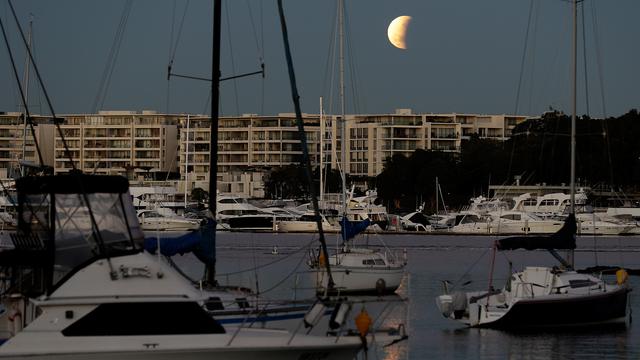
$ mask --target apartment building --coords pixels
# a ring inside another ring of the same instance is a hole
[[[68,172],[71,168],[69,154],[78,169],[88,173],[120,174],[136,180],[157,178],[157,174],[180,173],[179,192],[197,187],[208,190],[209,167],[210,119],[207,115],[159,114],[153,111],[103,111],[96,114],[63,115],[64,123],[60,126],[70,152],[65,150],[60,134],[46,117],[38,117],[36,136],[41,147],[45,164],[53,167],[55,172]],[[347,115],[344,122],[337,116],[324,116],[321,122],[318,114],[302,114],[312,165],[322,164],[336,169],[341,168],[341,126],[345,126],[347,148],[345,170],[351,175],[366,177],[375,176],[382,171],[386,159],[397,154],[409,157],[416,149],[428,149],[459,153],[462,141],[476,134],[482,138],[505,140],[515,125],[525,120],[525,116],[457,114],[415,114],[409,109],[398,109],[392,114]],[[253,114],[220,118],[218,126],[218,187],[221,192],[243,193],[249,196],[260,196],[263,176],[272,168],[298,163],[302,156],[295,116],[289,112],[272,116],[260,116]],[[0,175],[6,178],[15,174],[20,159],[38,163],[31,131],[26,131],[26,142],[23,148],[24,121],[20,113],[0,113]]]
[[[23,113],[17,112],[0,112],[0,178],[4,178],[14,177],[20,174],[20,161],[36,164],[40,163],[38,157],[33,136],[30,128],[26,125]],[[36,125],[35,130],[36,139],[40,139],[39,129]],[[33,122],[41,122],[42,118],[35,118]]]
[[[295,114],[280,114],[276,116],[258,116],[251,113],[236,117],[223,117],[218,120],[218,180],[220,192],[257,194],[262,187],[262,179],[265,169],[299,163],[302,155]],[[180,130],[180,150],[179,154],[180,170],[190,189],[197,187],[208,189],[210,131],[210,121],[208,116],[182,116]],[[319,115],[304,114],[305,131],[312,163],[315,167],[319,162]]]
[[[132,111],[102,111],[97,114],[63,115],[64,123],[60,126],[69,152],[67,153],[60,134],[51,127],[47,129],[49,137],[53,137],[53,166],[56,173],[67,172],[73,168],[70,158],[72,158],[76,168],[87,173],[114,174],[128,175],[132,179],[150,178],[153,173],[177,172],[178,166],[177,158],[178,144],[178,128],[180,116],[160,114],[153,111],[143,111],[139,113]]]

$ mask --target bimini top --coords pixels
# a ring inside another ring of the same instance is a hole
[[[24,177],[16,181],[18,196],[18,231],[12,235],[15,257],[8,254],[2,254],[0,261],[8,259],[25,262],[29,266],[37,266],[43,269],[46,290],[49,294],[65,279],[79,269],[98,258],[107,258],[141,251],[144,238],[134,209],[129,191],[128,180],[119,176],[69,174],[37,177]]]
[[[567,218],[562,228],[552,235],[546,236],[519,236],[502,239],[496,241],[496,246],[498,250],[507,250],[524,249],[528,250],[545,249],[549,250],[553,249],[564,250],[572,250],[576,248],[576,234],[577,228],[575,216],[574,214],[570,214]]]
[[[124,193],[128,192],[129,184],[126,178],[119,176],[93,175],[78,174],[61,174],[63,175],[40,176],[31,176],[21,178],[16,181],[16,187],[18,194],[72,194],[85,193],[89,194],[98,193]]]

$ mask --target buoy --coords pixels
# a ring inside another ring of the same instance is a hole
[[[326,260],[324,254],[325,253],[321,251],[318,257],[318,263],[320,267],[324,267],[326,264]]]
[[[370,326],[372,322],[371,318],[363,306],[360,313],[356,316],[355,320],[356,326],[360,334],[363,338],[367,335]]]
[[[616,271],[616,275],[617,283],[619,285],[625,284],[628,279],[628,274],[625,269],[620,268],[620,269]]]

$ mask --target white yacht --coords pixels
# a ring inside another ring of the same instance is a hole
[[[274,227],[274,222],[281,215],[272,211],[264,210],[251,204],[243,197],[232,195],[224,195],[218,194],[216,204],[216,220],[221,228],[229,230],[272,230]]]
[[[140,225],[143,231],[153,232],[154,231],[190,231],[197,230],[201,225],[201,221],[197,219],[193,219],[173,214],[172,216],[163,215],[156,210],[150,210],[138,210],[137,214]]]
[[[614,219],[609,220],[605,220],[595,213],[579,213],[575,215],[578,220],[578,234],[583,235],[626,235],[631,233],[636,230],[635,224],[628,224],[618,221],[614,221]]]
[[[505,211],[490,212],[489,215],[491,219],[490,226],[490,232],[493,234],[552,234],[559,230],[564,224],[563,220],[551,219],[543,219],[535,215],[526,212],[509,210]]]
[[[0,347],[0,358],[21,359],[60,359],[81,358],[104,359],[254,359],[260,357],[284,359],[316,358],[331,359],[352,359],[362,347],[361,339],[352,336],[332,337],[297,334],[282,330],[260,329],[245,327],[225,327],[207,313],[202,305],[206,300],[201,292],[172,267],[158,257],[140,251],[143,236],[130,201],[127,179],[115,176],[59,175],[18,179],[18,191],[25,194],[19,205],[20,220],[17,247],[10,253],[1,253],[1,261],[22,261],[34,275],[42,274],[43,295],[31,301],[36,315],[24,329],[15,328],[15,334]]]
[[[318,228],[315,216],[313,213],[305,213],[296,219],[286,220],[280,220],[276,222],[275,229],[280,232],[296,232],[303,233],[309,232],[313,233],[318,232]],[[333,224],[321,213],[321,221],[323,232],[339,232],[339,226]]]
[[[488,216],[472,211],[462,211],[456,214],[452,226],[447,230],[454,233],[467,234],[491,234],[491,220]]]

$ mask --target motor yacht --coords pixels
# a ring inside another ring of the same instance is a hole
[[[286,359],[314,358],[333,359],[352,359],[362,347],[360,338],[348,336],[340,337],[313,336],[280,330],[225,326],[208,314],[203,305],[207,300],[200,291],[161,258],[140,250],[143,236],[130,199],[127,179],[115,176],[96,176],[73,174],[18,179],[17,187],[20,194],[19,215],[19,231],[15,238],[16,249],[0,253],[0,261],[4,264],[20,264],[42,287],[40,296],[31,299],[33,319],[23,328],[15,326],[13,335],[0,348],[0,358],[23,359],[62,359],[81,358],[104,359],[249,359],[259,357]]]
[[[138,210],[137,214],[142,230],[150,232],[155,231],[190,231],[198,229],[202,225],[202,220],[188,218],[174,214],[171,216],[164,215],[155,210]]]

